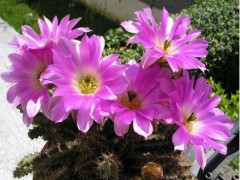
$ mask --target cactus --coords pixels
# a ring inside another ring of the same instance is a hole
[[[13,174],[15,178],[16,177],[21,177],[27,175],[27,174],[32,172],[33,171],[32,164],[33,159],[39,155],[39,153],[32,153],[34,154],[30,154],[24,157],[18,164],[16,168],[16,169]]]
[[[55,124],[46,118],[43,114],[39,113],[34,120],[34,126],[29,132],[29,136],[33,139],[40,136],[48,142],[41,152],[32,156],[26,156],[22,162],[28,162],[29,166],[26,166],[26,163],[19,163],[17,168],[14,173],[15,177],[21,177],[29,173],[33,172],[35,179],[85,179],[102,179],[106,180],[129,179],[146,180],[146,168],[150,168],[153,163],[154,167],[158,164],[163,174],[161,179],[192,179],[189,170],[189,165],[184,159],[180,151],[175,151],[171,139],[172,135],[176,129],[175,125],[170,126],[161,124],[156,124],[155,132],[146,139],[136,134],[131,126],[128,133],[123,137],[119,137],[115,135],[112,120],[107,117],[101,125],[95,123],[87,133],[82,133],[76,128],[75,121],[70,117],[64,122]],[[28,170],[20,173],[20,169],[25,169],[28,167]]]
[[[98,173],[102,179],[107,180],[112,180],[110,179],[118,180],[119,178],[119,173],[121,165],[120,161],[118,159],[114,154],[110,153],[106,154],[102,154],[100,158],[98,159],[97,163],[97,167]]]

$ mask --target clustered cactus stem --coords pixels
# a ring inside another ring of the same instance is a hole
[[[147,140],[142,137],[137,135],[132,129],[122,138],[115,135],[112,120],[107,117],[102,125],[95,124],[86,134],[79,132],[75,125],[76,122],[70,117],[62,123],[56,124],[47,119],[43,114],[39,113],[34,120],[34,126],[29,132],[29,137],[34,138],[43,137],[47,142],[42,151],[25,157],[18,165],[14,173],[14,177],[21,177],[29,173],[33,172],[35,180],[44,179],[96,179],[111,180],[132,179],[136,178],[144,180],[148,178],[149,172],[153,172],[157,169],[155,166],[159,167],[158,171],[162,171],[161,179],[182,178],[190,177],[189,165],[178,151],[174,152],[171,137],[176,128],[175,126],[163,125],[158,124],[156,130]]]

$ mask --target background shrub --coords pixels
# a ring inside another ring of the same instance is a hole
[[[239,114],[238,115],[239,109],[239,91],[236,91],[235,94],[227,95],[225,91],[221,86],[221,84],[219,81],[218,83],[214,82],[213,78],[211,76],[208,81],[212,85],[213,91],[212,95],[220,95],[221,97],[221,101],[217,108],[219,108],[227,115],[233,120],[236,120]]]
[[[21,33],[21,26],[26,24],[32,27],[36,30],[38,31],[38,24],[37,22],[38,14],[27,5],[23,3],[18,2],[18,0],[0,0],[0,17],[11,25],[17,32]]]
[[[143,47],[139,44],[131,44],[127,45],[127,43],[128,39],[133,35],[129,33],[128,33],[120,27],[121,28],[112,29],[108,30],[105,34],[104,37],[106,44],[105,48],[104,53],[105,56],[110,54],[114,54],[116,53],[120,54],[120,58],[122,63],[125,63],[130,60],[133,59],[137,60],[139,62],[144,52],[144,51]]]
[[[195,4],[187,9],[183,10],[180,14],[187,15],[191,18],[191,25],[193,29],[202,29],[202,37],[210,42],[208,50],[210,52],[205,60],[205,62],[209,70],[207,74],[208,76],[212,76],[216,82],[220,82],[222,86],[226,91],[229,95],[232,91],[234,94],[236,90],[239,89],[239,79],[238,75],[239,69],[239,15],[238,0],[194,0],[197,2]]]

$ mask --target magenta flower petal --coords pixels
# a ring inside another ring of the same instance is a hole
[[[135,119],[135,112],[130,111],[126,110],[124,110],[121,112],[116,114],[115,117],[116,118],[115,121],[116,122],[120,120],[121,122],[128,125],[132,123],[131,122]]]
[[[185,131],[183,128],[178,128],[178,129],[173,135],[172,140],[175,146],[174,149],[176,150],[180,150],[185,151],[187,148],[190,140],[189,136]]]
[[[147,136],[151,135],[153,131],[153,127],[150,120],[141,115],[137,113],[136,115],[136,119],[133,120],[133,125],[134,131],[140,135],[145,136],[143,137],[147,138]]]
[[[133,33],[138,33],[138,29],[133,25],[133,21],[125,21],[121,23],[121,27],[122,25],[128,32]]]
[[[138,111],[138,114],[148,119],[152,120],[154,117],[154,109],[151,109],[147,107],[145,108],[143,108]]]
[[[166,94],[173,91],[174,89],[172,82],[169,78],[166,78],[164,77],[160,79],[159,82],[161,84],[160,88],[162,92]]]
[[[21,102],[21,100],[19,96],[17,96],[16,91],[17,91],[16,88],[17,90],[17,85],[13,85],[8,89],[7,94],[7,98],[8,102],[14,105],[14,106],[18,106]]]
[[[124,110],[122,107],[122,105],[118,103],[111,103],[110,105],[111,109],[111,113],[113,114],[118,113]]]
[[[106,100],[102,101],[101,99],[96,100],[95,98],[95,103],[93,104],[91,108],[90,117],[96,121],[96,122],[100,124],[103,120],[103,117],[105,117],[109,116],[110,111],[109,108],[111,103],[110,102],[112,101],[104,101]]]
[[[26,110],[27,109],[22,109],[24,110],[23,113],[23,121],[26,125],[28,128],[31,123],[32,123],[33,119],[34,118],[31,118],[27,115]]]
[[[106,100],[116,100],[117,98],[117,97],[108,86],[104,86],[104,84],[99,91],[98,89],[97,96],[100,98]]]
[[[159,32],[159,41],[163,43],[164,43],[166,37],[167,31],[167,27],[169,19],[169,14],[168,12],[164,7],[162,11],[161,22]]]
[[[207,139],[206,139],[209,144],[215,149],[222,154],[226,155],[227,151],[227,146],[223,144],[219,143],[218,142],[213,140],[214,139],[209,138]]]
[[[26,109],[27,115],[31,118],[35,116],[40,110],[41,106],[41,99],[39,98],[35,100],[36,101],[32,100],[32,99],[27,102]]]
[[[52,98],[51,97],[50,106],[49,104],[51,111],[51,115],[50,113],[51,120],[53,120],[55,122],[61,122],[63,121],[69,116],[70,112],[65,109],[64,101],[62,101],[62,98],[56,97]]]
[[[90,41],[89,37],[88,39],[88,36],[84,36],[81,42],[79,49],[80,52],[79,53],[81,59],[89,59],[89,61],[83,61],[82,60],[81,65],[84,66],[90,70],[92,68],[97,68],[94,66],[98,65],[98,62],[102,55],[103,50],[105,42],[104,41],[103,37],[92,36]]]
[[[91,98],[86,98],[85,96],[84,100],[85,98],[85,102],[86,103],[82,104],[81,108],[78,109],[77,120],[77,126],[79,130],[85,133],[87,132],[92,125],[93,124],[93,120],[90,116],[91,106],[93,99]]]
[[[129,129],[129,125],[122,122],[120,118],[119,120],[117,117],[112,118],[114,117],[111,118],[115,120],[114,125],[114,130],[116,134],[116,135],[121,136],[123,136],[127,133]]]
[[[143,54],[142,58],[141,63],[144,68],[149,66],[156,62],[156,59],[160,59],[160,58],[164,57],[164,53],[161,53],[154,49],[151,49],[147,51]]]
[[[174,23],[168,36],[168,40],[173,39],[184,36],[189,29],[190,22],[190,18],[188,17],[182,16],[178,16],[180,17],[177,17],[175,22]]]
[[[68,97],[69,96],[65,95],[67,96],[61,95],[64,96],[64,106],[66,111],[69,111],[73,109],[73,110],[77,110],[77,109],[81,108],[82,103],[85,103],[81,100],[76,101],[76,99],[79,99],[79,95],[72,95]]]
[[[204,170],[204,169],[206,165],[206,158],[205,156],[203,147],[201,146],[194,145],[193,148],[194,148],[195,156],[196,159],[202,170]]]
[[[63,18],[59,24],[58,25],[58,20],[56,16],[54,18],[52,22],[44,16],[44,20],[39,19],[38,21],[40,32],[39,36],[31,27],[25,25],[25,26],[22,27],[22,32],[23,34],[18,35],[9,43],[17,48],[18,48],[22,51],[26,51],[30,49],[41,49],[47,47],[51,49],[56,46],[60,38],[64,37],[70,40],[78,37],[82,35],[82,34],[91,31],[87,28],[79,28],[73,29],[73,28],[77,23],[80,19],[81,18],[70,20],[69,19],[69,15],[68,15]]]
[[[221,141],[226,141],[230,139],[232,135],[231,134],[226,126],[221,123],[211,124],[213,125],[207,125],[207,122],[203,121],[206,129],[207,127],[209,130],[208,134],[207,135],[203,133],[204,132],[199,133],[202,137],[206,137],[205,136],[211,138]]]

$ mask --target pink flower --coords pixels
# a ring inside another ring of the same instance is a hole
[[[26,25],[22,26],[22,32],[23,34],[15,36],[13,40],[9,43],[12,45],[24,51],[31,49],[37,49],[46,48],[44,47],[48,46],[51,48],[55,46],[58,42],[61,37],[63,37],[69,39],[73,39],[81,36],[83,33],[91,31],[87,28],[79,28],[73,29],[73,28],[78,22],[81,18],[74,19],[70,21],[69,20],[69,15],[67,15],[61,20],[60,24],[58,24],[58,20],[56,16],[54,18],[52,23],[48,18],[44,17],[44,21],[40,19],[38,19],[39,29],[40,27],[40,33],[39,35],[30,27]]]
[[[142,64],[144,68],[156,62],[163,63],[168,63],[173,72],[179,71],[181,69],[201,69],[202,71],[206,70],[205,65],[200,61],[196,58],[205,58],[208,53],[206,49],[208,45],[208,41],[201,39],[195,39],[200,35],[201,31],[199,30],[193,30],[189,32],[190,21],[190,17],[181,16],[177,17],[175,22],[169,17],[169,13],[163,7],[160,27],[156,22],[153,16],[150,8],[146,8],[141,11],[135,12],[137,22],[127,21],[120,23],[127,31],[136,34],[129,39],[129,43],[137,43],[139,42],[147,49],[145,53],[142,58]]]
[[[48,79],[51,81],[57,86],[50,104],[52,111],[51,118],[56,122],[61,122],[72,112],[76,113],[78,129],[84,132],[87,132],[93,123],[93,120],[100,123],[104,117],[110,114],[102,107],[105,101],[117,99],[117,94],[121,93],[127,88],[127,83],[123,73],[124,73],[124,66],[119,63],[118,55],[110,55],[104,58],[102,56],[105,41],[102,37],[94,35],[89,38],[86,34],[80,43],[75,43],[66,39],[60,40],[57,48],[53,51],[54,63],[48,70],[49,75],[53,74],[53,77]]]
[[[111,106],[112,115],[110,117],[113,119],[115,132],[117,135],[122,136],[128,131],[129,126],[133,121],[133,127],[135,132],[140,135],[146,137],[152,134],[153,130],[152,123],[153,119],[162,119],[171,117],[171,112],[169,106],[168,94],[170,93],[171,89],[171,74],[170,70],[164,68],[162,69],[158,66],[151,66],[148,68],[144,69],[138,64],[132,60],[126,66],[126,76],[129,82],[128,88],[122,93],[118,96],[118,100],[114,102]]]
[[[183,77],[180,78],[173,81],[176,91],[170,94],[170,99],[171,109],[174,113],[173,118],[175,122],[179,127],[177,131],[173,134],[173,142],[176,149],[185,151],[191,142],[195,152],[195,158],[203,170],[207,162],[206,161],[204,153],[204,149],[207,150],[211,147],[223,154],[226,154],[228,148],[221,142],[227,141],[231,136],[230,131],[233,125],[231,119],[223,113],[220,109],[216,108],[220,101],[220,97],[218,96],[210,97],[211,93],[211,85],[207,83],[205,79],[202,77],[197,80],[194,86],[195,79],[193,77],[191,80],[187,72],[185,72]]]
[[[48,110],[48,103],[50,97],[48,91],[48,86],[42,84],[42,78],[48,65],[52,63],[51,52],[47,50],[37,50],[33,52],[35,53],[26,52],[21,55],[15,54],[10,54],[9,57],[12,63],[11,70],[1,74],[1,78],[10,83],[11,85],[7,93],[7,100],[15,106],[21,105],[23,112],[23,120],[27,126],[31,124],[34,116],[39,112],[43,112],[47,117],[49,113]]]

